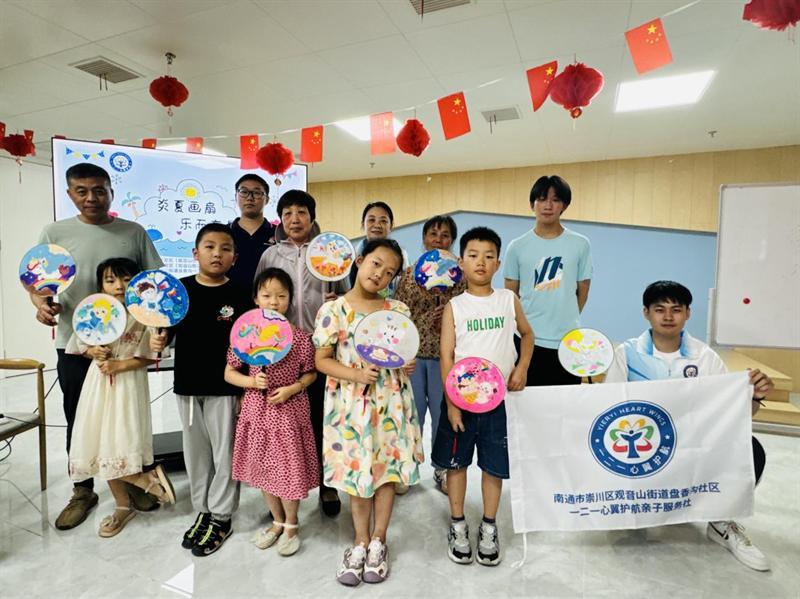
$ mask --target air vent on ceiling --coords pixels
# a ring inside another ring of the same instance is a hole
[[[418,15],[422,15],[423,5],[424,3],[424,14],[464,5],[471,3],[472,0],[423,0],[408,0]]]
[[[130,70],[101,56],[100,56],[69,65],[97,77],[101,76],[110,83],[119,83],[141,77],[141,75]]]
[[[481,112],[486,121],[490,123],[495,123],[503,121],[517,120],[521,118],[518,108],[514,106],[511,107],[494,109]]]

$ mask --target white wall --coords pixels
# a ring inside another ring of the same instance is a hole
[[[52,172],[50,167],[24,162],[22,166],[22,183],[19,182],[19,169],[13,160],[0,157],[0,317],[0,355],[7,358],[32,358],[44,362],[48,369],[56,367],[56,352],[50,329],[36,322],[34,309],[18,278],[18,265],[23,254],[36,243],[42,227],[53,220]]]

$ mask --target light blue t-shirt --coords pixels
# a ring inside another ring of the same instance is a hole
[[[579,313],[576,293],[578,281],[592,279],[591,247],[588,238],[566,227],[560,236],[550,239],[539,238],[532,230],[511,242],[506,253],[504,272],[505,278],[519,281],[519,293],[522,307],[534,331],[536,346],[555,349],[565,334],[579,326]]]

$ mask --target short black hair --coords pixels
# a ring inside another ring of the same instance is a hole
[[[384,247],[389,249],[397,255],[399,262],[399,266],[395,274],[396,277],[402,270],[404,263],[403,253],[401,248],[397,241],[387,238],[382,239],[374,239],[367,242],[363,245],[360,256],[365,257],[380,247]]]
[[[234,190],[238,190],[241,183],[245,181],[253,181],[261,185],[268,196],[269,192],[269,185],[263,178],[256,174],[252,173],[246,173],[237,180],[235,184]]]
[[[307,192],[295,189],[292,189],[285,192],[280,198],[277,205],[277,213],[279,218],[282,218],[282,213],[285,208],[292,206],[296,206],[305,207],[308,211],[312,221],[316,221],[316,202],[313,196]]]
[[[234,236],[232,230],[229,225],[218,222],[212,222],[203,226],[198,232],[195,239],[195,248],[198,248],[205,235],[212,233],[223,233],[229,235],[234,245],[234,253],[237,253],[235,237]]]
[[[536,180],[530,192],[530,203],[532,204],[537,200],[546,198],[549,190],[551,187],[554,189],[556,197],[563,202],[564,206],[569,206],[571,202],[571,188],[564,179],[557,175],[543,176]]]
[[[654,282],[648,285],[643,294],[643,304],[645,308],[649,308],[652,304],[662,301],[669,301],[689,308],[692,302],[692,295],[688,288],[681,284],[673,281],[663,280]]]
[[[133,277],[140,272],[141,268],[136,262],[128,258],[120,257],[108,259],[102,262],[97,266],[96,273],[97,290],[102,293],[103,281],[106,270],[110,270],[116,277],[120,277],[128,276]]]
[[[367,204],[364,208],[362,212],[362,216],[361,220],[362,226],[368,212],[373,208],[380,208],[387,212],[389,218],[390,224],[393,226],[394,221],[393,212],[390,206],[386,203],[382,201],[375,201]]]
[[[289,292],[289,304],[291,305],[293,299],[294,287],[293,282],[289,274],[282,269],[274,267],[269,267],[257,274],[254,280],[252,292],[253,299],[256,299],[259,289],[268,281],[274,279],[278,280]]]
[[[468,242],[471,241],[486,241],[494,244],[499,258],[499,254],[501,249],[501,238],[494,230],[487,227],[479,226],[481,227],[475,227],[464,233],[460,239],[460,254],[463,258]]]
[[[98,165],[90,163],[78,163],[68,168],[66,172],[66,179],[68,186],[71,179],[76,179],[97,178],[104,179],[110,186],[111,182],[110,177],[107,171]]]
[[[453,218],[448,215],[436,215],[429,219],[424,223],[422,233],[424,237],[431,228],[447,226],[450,231],[452,240],[457,239],[457,226]]]

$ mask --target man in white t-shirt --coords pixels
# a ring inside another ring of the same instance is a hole
[[[638,337],[630,339],[617,347],[612,365],[606,375],[605,382],[628,382],[704,376],[727,373],[727,368],[717,353],[706,344],[690,336],[683,328],[691,313],[692,294],[686,287],[673,281],[657,281],[647,287],[643,295],[643,313],[651,328]],[[754,570],[765,571],[770,569],[769,561],[744,533],[744,528],[734,521],[715,521],[708,524],[707,537],[728,549],[741,562]],[[752,402],[752,414],[756,413],[762,401],[773,387],[772,379],[754,368],[750,373],[750,382],[754,387]],[[763,447],[754,436],[752,442],[756,484],[763,473],[766,457]]]

